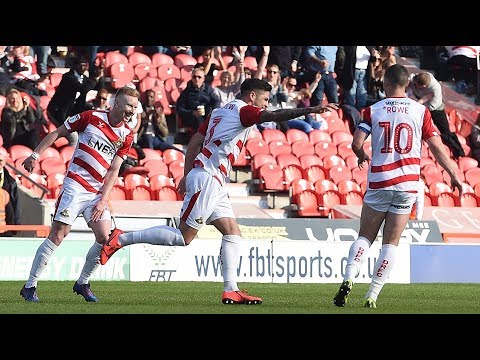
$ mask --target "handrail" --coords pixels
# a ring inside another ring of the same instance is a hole
[[[19,170],[15,167],[7,162],[6,165],[7,166],[13,170],[19,175],[23,176],[24,177],[42,190],[42,194],[40,198],[41,199],[43,199],[46,193],[49,193],[50,191],[48,188],[43,185],[38,183],[29,177],[24,175],[26,174]]]
[[[35,231],[37,237],[47,237],[50,231],[50,226],[44,225],[0,225],[0,237],[2,236],[2,232],[7,231]]]

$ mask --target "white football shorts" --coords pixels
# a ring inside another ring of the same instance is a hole
[[[226,187],[221,185],[220,181],[201,167],[197,167],[192,169],[188,174],[186,180],[186,193],[180,214],[181,219],[186,222],[189,226],[198,230],[205,224],[209,224],[215,220],[224,217],[235,218]]]
[[[100,199],[102,194],[101,193],[97,194],[86,191],[86,190],[67,183],[68,184],[64,184],[55,205],[55,209],[54,220],[71,225],[73,224],[77,217],[82,213],[87,224],[91,219],[93,208]],[[108,207],[107,207],[99,220],[111,220],[111,215]]]
[[[416,202],[417,195],[416,194],[403,191],[391,190],[367,190],[363,200],[365,204],[366,204],[374,210],[381,212],[391,212],[397,214],[410,214],[414,203]]]

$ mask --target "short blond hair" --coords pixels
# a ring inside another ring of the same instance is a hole
[[[117,90],[115,97],[116,98],[121,95],[122,95],[130,96],[138,98],[140,97],[140,93],[139,92],[135,87],[135,86],[131,84],[128,84]]]

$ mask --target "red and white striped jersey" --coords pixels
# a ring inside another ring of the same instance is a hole
[[[94,193],[100,192],[103,186],[105,176],[112,163],[116,154],[125,160],[133,141],[133,131],[123,122],[117,126],[111,126],[108,120],[109,111],[101,110],[89,110],[68,118],[64,123],[67,129],[71,132],[75,131],[78,132],[79,137],[77,146],[73,154],[73,158],[70,163],[64,183],[79,184],[88,191]]]
[[[358,125],[358,129],[372,135],[372,158],[368,174],[368,189],[394,190],[405,191],[416,193],[418,189],[422,141],[434,136],[438,136],[438,131],[432,121],[430,111],[423,105],[407,97],[387,98],[372,105],[366,109],[362,122]]]
[[[264,110],[256,106],[248,105],[243,101],[239,99],[235,99],[222,107],[214,109],[208,118],[199,127],[198,132],[205,136],[203,148],[196,158],[193,165],[195,167],[200,166],[219,180],[222,185],[226,182],[233,164],[238,157],[250,133],[252,126],[260,122],[261,115]]]

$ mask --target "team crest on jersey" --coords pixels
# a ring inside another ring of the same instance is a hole
[[[203,224],[203,218],[201,217],[197,219],[195,219],[195,222],[199,224]]]
[[[123,145],[124,141],[124,138],[123,140],[120,136],[117,140],[113,141],[113,145],[117,148],[119,148]]]
[[[60,211],[60,215],[63,217],[64,217],[68,218],[69,216],[68,210],[66,209],[64,209],[61,213]]]

